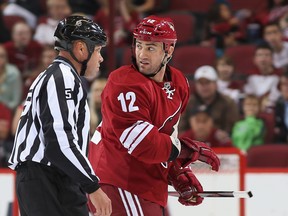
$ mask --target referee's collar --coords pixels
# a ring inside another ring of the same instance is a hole
[[[64,64],[70,67],[75,74],[77,74],[77,75],[80,79],[80,76],[77,72],[75,68],[71,62],[72,61],[70,61],[66,58],[62,56],[57,56],[53,62],[59,62]]]

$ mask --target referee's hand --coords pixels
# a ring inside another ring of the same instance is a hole
[[[89,195],[90,199],[92,203],[96,209],[96,213],[93,214],[96,216],[110,216],[112,212],[112,208],[111,201],[108,197],[102,190],[100,187],[98,190],[90,194]]]

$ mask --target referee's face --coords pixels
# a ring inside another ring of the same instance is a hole
[[[96,46],[89,61],[88,62],[86,71],[85,76],[85,77],[89,78],[93,78],[98,76],[99,75],[100,63],[103,62],[103,58],[101,54],[101,52],[102,46]]]

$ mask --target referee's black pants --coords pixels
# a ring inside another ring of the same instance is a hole
[[[16,168],[17,173],[16,178],[16,190],[21,216],[89,216],[87,205],[87,197],[78,184],[74,183],[71,178],[54,168],[37,163],[29,161],[19,164]]]

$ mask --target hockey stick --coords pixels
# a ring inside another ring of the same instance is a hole
[[[204,198],[208,197],[219,198],[217,197],[224,198],[251,198],[253,195],[251,191],[205,191],[200,193],[196,193],[194,194],[200,196]],[[175,191],[168,191],[168,195],[170,196],[179,197],[179,193]]]

